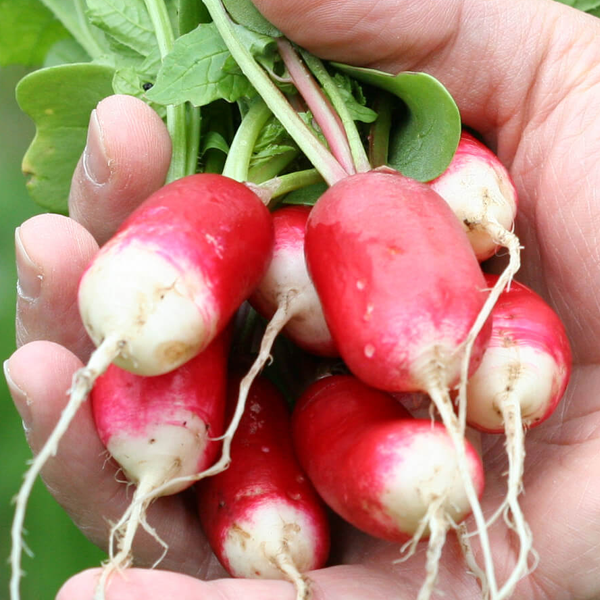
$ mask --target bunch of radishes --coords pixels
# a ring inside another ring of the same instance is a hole
[[[421,539],[429,539],[426,572],[419,599],[432,595],[445,536],[472,512],[484,562],[481,570],[469,556],[468,567],[480,576],[483,597],[506,598],[529,569],[533,542],[518,503],[524,455],[523,430],[546,420],[563,394],[570,374],[570,352],[564,329],[554,312],[535,293],[512,280],[519,267],[519,242],[512,231],[516,210],[516,190],[496,156],[465,132],[447,172],[429,184],[414,181],[387,167],[371,169],[365,154],[302,70],[302,62],[289,42],[280,41],[279,49],[290,76],[328,141],[330,152],[309,131],[291,107],[270,94],[267,74],[237,47],[217,0],[205,2],[232,54],[264,100],[331,186],[312,207],[283,207],[270,213],[266,206],[281,182],[277,179],[257,189],[223,175],[197,174],[172,182],[154,194],[127,219],[86,270],[79,287],[79,306],[85,327],[98,348],[73,381],[69,406],[27,475],[18,503],[14,527],[13,569],[18,572],[25,501],[36,476],[53,452],[77,409],[90,392],[99,435],[136,489],[129,509],[111,531],[110,560],[99,583],[97,597],[104,598],[111,573],[132,564],[132,542],[139,525],[160,540],[145,518],[152,499],[177,492],[197,482],[199,516],[215,553],[232,576],[286,578],[295,583],[298,598],[309,598],[310,586],[303,573],[326,564],[329,545],[327,518],[322,502],[354,526],[374,536],[413,547]],[[263,378],[256,379],[271,356],[273,341],[281,331],[304,351],[322,357],[341,356],[346,374],[324,376],[307,384],[290,418],[281,394]],[[487,522],[479,502],[484,486],[484,467],[477,450],[465,439],[466,424],[482,431],[506,434],[509,469],[506,499]],[[245,375],[228,375],[231,340],[237,336],[233,317],[247,299],[268,322],[256,359]],[[519,537],[519,554],[513,572],[500,587],[497,582],[487,528],[501,514]],[[401,402],[403,393],[426,393],[432,402],[431,418],[413,418]],[[484,275],[479,265],[501,247],[509,249],[510,262],[499,277]]]

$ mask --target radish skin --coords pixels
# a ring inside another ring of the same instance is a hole
[[[320,495],[333,510],[356,527],[376,537],[400,543],[430,535],[426,579],[419,598],[427,598],[431,594],[437,575],[437,564],[448,526],[464,519],[470,513],[470,503],[459,474],[453,441],[442,424],[426,419],[413,419],[405,408],[390,396],[368,386],[352,376],[331,376],[320,380],[310,386],[297,403],[292,419],[294,445],[300,462]],[[468,470],[478,495],[483,492],[484,480],[482,461],[473,447],[465,441]]]
[[[490,520],[491,523],[501,514],[518,535],[520,544],[518,557],[512,573],[498,593],[500,599],[510,597],[518,580],[529,572],[528,559],[533,550],[531,534],[517,499],[521,491],[525,453],[524,430],[537,426],[550,417],[564,394],[570,377],[572,360],[570,345],[562,322],[548,304],[532,290],[514,281],[510,289],[501,294],[492,312],[492,336],[480,366],[469,380],[467,390],[468,399],[466,416],[469,425],[487,433],[505,433],[509,466],[506,498]],[[485,275],[489,286],[494,286],[499,278],[495,275]]]
[[[125,221],[116,234],[98,253],[82,277],[79,290],[80,313],[87,331],[97,347],[86,366],[75,373],[68,403],[52,433],[30,466],[17,496],[12,532],[10,597],[19,600],[20,562],[23,544],[22,532],[27,501],[36,478],[49,458],[56,453],[60,439],[97,379],[113,361],[131,372],[146,375],[161,375],[180,366],[203,350],[222,331],[237,308],[250,294],[265,272],[272,253],[273,228],[270,214],[258,197],[244,185],[221,175],[201,174],[177,180],[154,193]]]
[[[297,345],[310,353],[322,356],[338,356],[337,350],[326,324],[319,298],[308,274],[304,253],[304,245],[306,224],[310,213],[310,208],[306,206],[289,206],[278,210],[272,214],[275,234],[273,256],[265,275],[249,299],[252,306],[265,318],[271,319],[289,294],[294,294],[290,300],[283,333]]]
[[[329,188],[316,203],[308,220],[305,247],[308,269],[321,300],[326,321],[342,357],[354,375],[375,388],[393,392],[423,391],[431,397],[454,443],[461,475],[481,540],[486,572],[492,594],[496,591],[494,569],[486,526],[474,483],[469,475],[463,429],[456,416],[448,390],[479,365],[490,335],[486,283],[462,226],[446,202],[428,186],[405,177],[389,169],[378,169],[348,177]],[[467,373],[462,372],[465,351],[469,356]]]
[[[213,550],[227,571],[234,577],[289,579],[296,587],[298,600],[309,598],[308,582],[301,573],[322,567],[327,559],[329,547],[329,529],[323,505],[310,483],[301,470],[292,450],[289,412],[281,394],[265,378],[258,378],[251,387],[246,408],[231,447],[232,463],[227,470],[199,483],[197,487],[199,513],[202,525]],[[237,406],[237,385],[232,385],[229,408],[231,415]]]
[[[146,512],[151,500],[150,494],[157,488],[174,479],[194,475],[207,469],[215,460],[220,445],[210,438],[222,434],[226,399],[226,372],[230,333],[226,331],[220,335],[200,354],[170,373],[154,377],[138,376],[111,364],[105,374],[99,377],[91,394],[93,413],[99,436],[111,455],[121,467],[127,478],[137,486],[129,509],[120,521],[112,527],[109,546],[109,561],[103,572],[96,593],[96,599],[104,600],[105,588],[111,573],[129,566],[133,560],[131,549],[137,527],[141,525],[152,534],[152,529],[146,522]],[[170,495],[182,491],[187,485],[179,483],[166,488],[161,495]],[[119,550],[115,553],[115,537],[119,537]]]
[[[271,317],[261,341],[259,352],[248,372],[240,382],[237,406],[223,439],[223,451],[221,459],[206,473],[211,476],[226,468],[230,461],[230,450],[233,437],[242,417],[249,392],[253,382],[270,358],[271,350],[277,336],[284,329],[290,338],[308,351],[325,356],[337,355],[334,344],[324,319],[319,299],[307,272],[304,253],[305,226],[310,209],[303,207],[288,207],[277,211],[273,214],[274,240],[273,256],[267,271],[250,300],[260,313]]]
[[[428,184],[444,198],[463,225],[478,260],[483,261],[491,257],[501,246],[508,249],[509,261],[501,276],[496,281],[478,321],[466,341],[459,393],[459,421],[464,432],[467,402],[466,393],[471,347],[483,318],[487,316],[503,290],[507,289],[520,268],[520,241],[513,231],[518,201],[516,189],[507,170],[494,153],[469,133],[463,130],[455,155],[445,172]]]
[[[513,229],[518,203],[517,194],[512,178],[495,154],[468,132],[463,130],[455,155],[444,173],[428,183],[432,188],[446,200],[463,225],[468,238],[479,261],[487,260],[496,252],[499,246],[506,245],[499,239]]]

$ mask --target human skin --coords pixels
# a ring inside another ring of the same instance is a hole
[[[600,595],[600,372],[600,246],[597,233],[600,223],[599,185],[600,131],[600,21],[549,0],[420,0],[293,0],[254,0],[258,8],[290,38],[321,57],[390,71],[421,70],[440,78],[457,101],[465,124],[479,131],[509,169],[519,192],[518,234],[525,249],[518,279],[540,293],[558,312],[566,326],[575,353],[572,380],[562,404],[547,422],[526,435],[525,495],[520,497],[540,558],[539,567],[518,585],[514,598],[526,600],[590,600]],[[17,408],[24,418],[31,447],[38,451],[64,403],[72,374],[92,349],[83,331],[74,302],[78,278],[97,247],[150,191],[160,186],[167,170],[170,145],[162,124],[151,111],[131,98],[116,97],[103,101],[96,112],[102,131],[104,158],[99,143],[90,142],[86,161],[78,165],[71,194],[71,219],[44,214],[22,225],[16,246],[20,280],[18,304],[18,349],[8,362],[10,385]],[[115,598],[235,600],[292,600],[295,594],[290,583],[222,579],[223,573],[209,550],[187,495],[157,501],[149,516],[171,548],[160,570],[132,569],[127,578],[115,577],[109,589]],[[44,482],[91,541],[105,547],[108,520],[115,520],[127,504],[125,486],[116,482],[113,469],[103,467],[102,447],[95,434],[88,406],[83,407],[60,446],[59,453],[43,470]],[[311,574],[316,600],[414,599],[423,577],[425,546],[405,564],[391,564],[399,555],[398,545],[378,541],[336,522],[332,566]],[[479,598],[477,583],[465,573],[455,537],[450,535],[445,548],[437,587],[451,598]],[[502,436],[485,436],[483,445],[488,487],[483,498],[484,511],[491,512],[505,494],[505,455]],[[490,531],[500,584],[515,557],[514,540],[500,523]],[[60,600],[91,598],[98,571],[87,571],[69,580],[58,595]],[[149,566],[162,550],[154,541],[142,535],[134,549],[140,566]]]

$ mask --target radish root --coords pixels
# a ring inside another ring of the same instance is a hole
[[[22,553],[24,546],[22,534],[27,502],[36,479],[49,459],[55,456],[58,449],[58,445],[80,407],[87,398],[97,378],[105,372],[108,367],[124,348],[126,342],[115,336],[106,338],[98,348],[93,352],[87,365],[75,372],[69,393],[69,399],[55,427],[41,450],[32,461],[15,501],[16,508],[11,531],[12,538],[10,595],[12,600],[19,600],[20,596],[19,587],[22,571],[20,566]]]
[[[124,514],[123,519],[129,518],[130,513],[136,509],[136,504],[150,501],[159,496],[169,487],[175,484],[194,482],[217,474],[227,469],[231,461],[230,446],[243,414],[251,385],[271,357],[270,353],[275,339],[293,314],[293,300],[297,295],[296,290],[291,290],[285,297],[267,326],[261,343],[258,355],[248,372],[241,381],[237,404],[231,421],[225,433],[221,436],[210,439],[223,441],[222,453],[220,459],[209,468],[196,475],[174,478],[157,487],[153,490],[138,497],[136,501],[132,502]]]
[[[476,524],[483,552],[485,567],[485,571],[493,598],[497,592],[497,588],[493,560],[486,523],[477,494],[471,477],[468,471],[464,436],[454,410],[447,388],[443,383],[445,379],[445,367],[441,361],[436,361],[433,366],[433,376],[430,381],[428,392],[438,411],[452,441],[456,452],[457,466]]]
[[[307,578],[300,573],[290,554],[287,542],[284,540],[281,548],[277,554],[270,559],[285,576],[285,578],[293,584],[296,590],[296,600],[309,600],[311,596],[310,587]]]

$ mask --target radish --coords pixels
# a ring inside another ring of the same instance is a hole
[[[293,453],[288,409],[281,394],[265,378],[259,378],[252,384],[247,405],[231,447],[232,464],[227,470],[201,482],[197,485],[199,513],[202,525],[213,550],[227,571],[234,577],[289,579],[296,587],[298,600],[309,598],[308,582],[300,573],[322,567],[327,559],[329,547],[329,530],[324,508],[310,483],[301,470]],[[237,406],[237,386],[231,386],[229,413],[233,413]]]
[[[308,388],[296,405],[292,419],[293,441],[299,460],[320,495],[333,510],[353,525],[371,535],[395,542],[407,542],[412,536],[416,541],[424,535],[430,535],[427,563],[427,575],[418,599],[430,597],[437,575],[437,565],[448,527],[463,520],[470,513],[470,503],[459,474],[458,461],[453,442],[443,425],[427,419],[413,419],[403,406],[385,393],[371,388],[352,376],[331,376],[319,380]],[[477,495],[481,495],[484,485],[483,466],[475,449],[465,440],[464,444],[467,468]]]
[[[292,340],[307,351],[323,356],[337,356],[337,351],[325,322],[319,299],[307,272],[304,251],[305,226],[311,209],[304,206],[289,206],[273,212],[274,240],[273,257],[265,275],[250,298],[250,303],[264,316],[271,319],[267,326],[261,342],[259,352],[245,377],[240,381],[238,404],[224,437],[224,457],[229,455],[230,444],[242,416],[249,391],[255,379],[269,359],[271,350],[277,336],[283,329]]]
[[[337,356],[335,345],[326,324],[319,299],[307,272],[304,251],[305,230],[310,210],[308,206],[288,206],[277,210],[272,214],[275,234],[273,257],[265,275],[249,299],[253,307],[265,318],[272,319],[270,327],[273,331],[268,333],[274,338],[282,328],[284,333],[296,344],[308,352],[321,356]],[[269,342],[269,348],[272,344],[273,338]]]
[[[490,323],[485,320],[486,282],[461,225],[446,202],[428,186],[386,168],[347,177],[329,188],[316,203],[308,220],[305,247],[308,268],[322,303],[326,321],[341,355],[351,371],[368,385],[387,391],[420,391],[429,393],[456,447],[458,466],[478,528],[492,592],[496,590],[492,559],[485,522],[474,485],[468,471],[463,429],[455,414],[448,390],[460,380],[462,356],[469,337],[479,330],[473,344],[469,365],[472,372],[480,362],[490,335]]]
[[[442,175],[429,182],[430,186],[445,199],[462,222],[470,242],[479,261],[483,261],[491,257],[500,246],[514,247],[518,254],[519,245],[518,240],[511,234],[517,210],[517,193],[509,173],[493,152],[467,132],[463,131],[455,154],[450,164]]]
[[[520,540],[520,549],[516,567],[500,592],[498,598],[508,598],[519,578],[528,572],[527,560],[532,547],[532,539],[518,502],[518,496],[521,490],[525,451],[524,444],[524,430],[539,425],[551,415],[565,392],[571,372],[571,351],[564,327],[558,316],[542,298],[521,283],[513,282],[512,287],[501,294],[492,312],[492,335],[481,364],[469,380],[467,391],[467,421],[473,427],[491,433],[505,433],[509,467],[507,496],[491,520],[504,512],[507,520],[509,509]],[[493,287],[498,279],[497,275],[485,275],[488,284]]]
[[[463,130],[455,155],[444,173],[428,184],[445,199],[463,225],[478,260],[483,261],[489,258],[502,246],[509,250],[509,262],[491,292],[481,316],[489,315],[491,309],[504,289],[510,286],[511,281],[520,268],[520,241],[512,231],[517,210],[517,192],[508,171],[493,152],[469,133]],[[473,338],[479,328],[475,327],[466,344],[459,396],[459,407],[460,421],[463,428],[467,403],[466,394],[467,371],[470,351]]]
[[[79,292],[80,313],[87,331],[98,346],[87,366],[74,375],[69,401],[52,433],[29,469],[18,495],[12,531],[13,541],[11,560],[13,569],[12,596],[18,599],[18,582],[20,574],[21,535],[26,503],[35,479],[48,459],[55,454],[62,435],[99,375],[114,361],[123,368],[141,375],[160,375],[175,369],[200,352],[222,331],[230,318],[263,276],[271,256],[273,232],[270,214],[257,196],[244,185],[221,175],[203,174],[189,176],[166,185],[148,198],[122,225],[114,237],[101,249],[82,277]]]
[[[215,460],[220,445],[210,438],[222,433],[226,400],[226,375],[230,333],[226,331],[220,335],[201,353],[174,371],[155,377],[138,376],[111,364],[105,374],[99,377],[91,394],[93,413],[99,436],[111,455],[121,467],[127,478],[137,486],[130,508],[119,522],[112,526],[109,547],[110,561],[101,578],[96,598],[104,598],[105,585],[109,574],[132,563],[131,548],[135,533],[139,524],[156,537],[153,529],[147,524],[145,514],[150,502],[147,498],[155,489],[177,478],[192,476],[207,469]],[[161,495],[178,494],[186,485],[177,483],[168,487]],[[118,554],[114,553],[114,538],[121,535]]]

